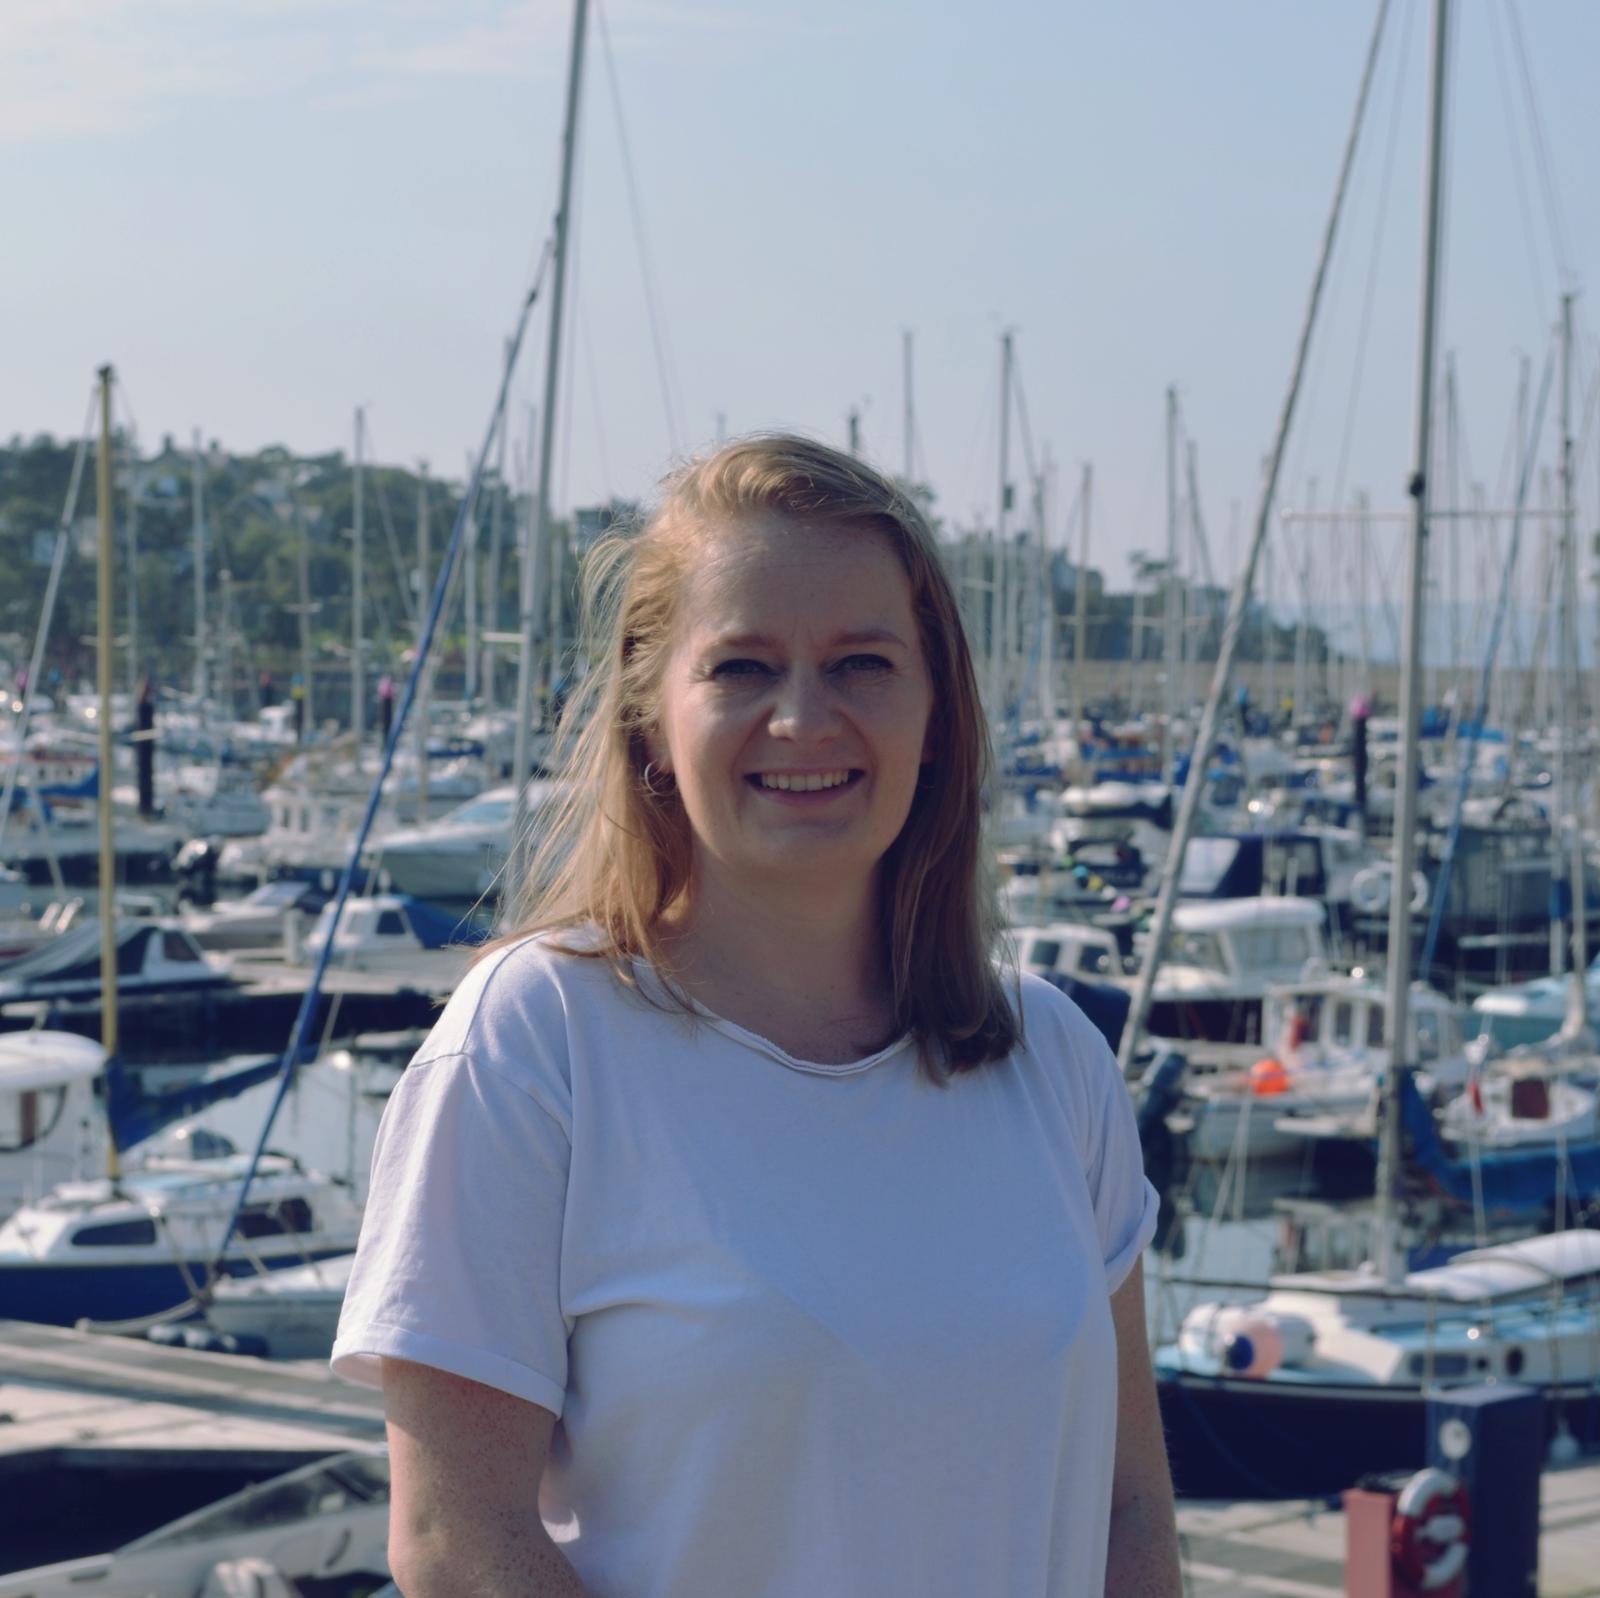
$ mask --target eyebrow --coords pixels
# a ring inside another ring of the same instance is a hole
[[[831,641],[832,646],[852,646],[876,643],[891,643],[907,650],[910,646],[893,631],[882,628],[870,628],[836,634]],[[708,647],[712,649],[737,648],[753,648],[776,649],[782,647],[779,641],[766,635],[751,633],[741,633],[720,636],[712,640]]]

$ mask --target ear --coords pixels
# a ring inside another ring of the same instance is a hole
[[[673,769],[667,751],[666,742],[660,731],[658,724],[653,723],[642,733],[647,759],[657,771],[663,774],[670,774]]]

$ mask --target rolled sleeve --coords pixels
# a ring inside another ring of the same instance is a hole
[[[408,1359],[492,1386],[561,1414],[565,1395],[569,1324],[563,1313],[559,1274],[571,1145],[565,1125],[525,1086],[468,1053],[456,1053],[412,1063],[391,1095],[375,1145],[367,1209],[332,1356],[333,1371],[355,1381],[379,1385],[383,1357]]]

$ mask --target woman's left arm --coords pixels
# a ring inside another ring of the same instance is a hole
[[[1110,1300],[1116,1336],[1118,1372],[1117,1424],[1106,1584],[1106,1598],[1180,1598],[1182,1585],[1174,1501],[1146,1332],[1142,1268],[1137,1262]]]

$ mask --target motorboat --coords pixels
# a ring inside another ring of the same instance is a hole
[[[1372,1267],[1273,1276],[1264,1295],[1245,1302],[1210,1301],[1189,1309],[1175,1341],[1158,1347],[1154,1361],[1164,1426],[1179,1492],[1208,1496],[1310,1496],[1336,1491],[1372,1471],[1416,1468],[1423,1464],[1428,1399],[1459,1384],[1512,1380],[1542,1391],[1550,1428],[1592,1443],[1600,1432],[1600,1342],[1594,1333],[1600,1302],[1600,1231],[1569,1230],[1461,1253],[1444,1265],[1410,1272],[1389,1286]]]
[[[57,1184],[46,1197],[18,1208],[0,1227],[0,1318],[72,1325],[83,1319],[114,1322],[160,1313],[189,1301],[204,1285],[251,1162],[225,1139],[188,1125],[155,1140],[142,1162],[118,1176]],[[282,1269],[354,1250],[361,1213],[347,1186],[280,1153],[262,1155],[221,1268],[228,1275]]]
[[[249,1486],[111,1550],[0,1575],[0,1598],[76,1598],[87,1590],[102,1598],[148,1598],[152,1595],[194,1594],[202,1598],[249,1592],[260,1598],[288,1598],[304,1592],[370,1592],[386,1579],[390,1484],[387,1454],[352,1452],[325,1458]],[[73,1516],[81,1535],[93,1536],[94,1515]]]
[[[219,1280],[204,1313],[205,1324],[220,1337],[231,1338],[233,1347],[280,1359],[328,1358],[355,1258],[354,1252],[283,1269]]]
[[[1568,1079],[1537,1056],[1498,1060],[1472,1079],[1467,1090],[1442,1107],[1437,1116],[1440,1137],[1457,1152],[1480,1150],[1563,1146],[1569,1143],[1592,1143],[1600,1133],[1600,1117],[1595,1090]]]
[[[397,956],[402,963],[411,963],[410,957],[458,949],[462,951],[484,940],[485,931],[424,901],[402,894],[380,893],[347,900],[332,933],[332,957],[345,967],[365,970],[393,968]],[[302,960],[315,958],[329,938],[336,904],[329,902],[305,936],[300,953]]]
[[[1493,987],[1472,1000],[1472,1020],[1493,1051],[1504,1051],[1545,1041],[1560,1029],[1568,1013],[1570,978],[1549,976]],[[1595,957],[1585,975],[1589,1013],[1600,1014],[1600,956]]]
[[[368,846],[364,864],[383,873],[396,890],[424,899],[450,903],[472,902],[492,893],[511,850],[516,806],[516,785],[506,785],[485,791],[438,820],[388,832]],[[541,813],[559,797],[560,783],[536,779],[527,787],[527,825],[537,831]]]
[[[285,917],[293,913],[308,917],[316,917],[330,897],[320,884],[290,877],[261,884],[239,900],[221,902],[204,909],[189,908],[181,916],[181,924],[200,948],[210,951],[267,950],[283,946]]]
[[[118,995],[124,999],[177,994],[224,986],[232,980],[229,970],[220,958],[203,950],[182,923],[172,918],[140,919],[119,920],[116,927]],[[102,990],[100,921],[96,918],[78,919],[67,931],[0,969],[0,1010],[24,1003],[91,1001],[98,1004]]]
[[[84,1178],[104,1164],[103,1113],[95,1098],[94,1084],[105,1068],[105,1051],[95,1042],[68,1032],[38,1030],[0,1035],[0,1219],[64,1181]]]
[[[1243,1069],[1222,1070],[1190,1078],[1186,1108],[1193,1118],[1189,1149],[1193,1158],[1216,1162],[1233,1157],[1266,1158],[1304,1151],[1305,1139],[1332,1122],[1359,1127],[1370,1139],[1374,1096],[1391,1057],[1386,990],[1370,977],[1323,975],[1271,988],[1264,1007],[1264,1030],[1272,1051]],[[1419,983],[1412,986],[1408,1008],[1408,1058],[1418,1064],[1425,1092],[1461,1089],[1473,1073],[1457,1008],[1448,998]]]
[[[1174,908],[1170,935],[1146,1024],[1148,1035],[1166,1040],[1248,1044],[1262,1040],[1262,1008],[1268,990],[1299,978],[1325,964],[1325,912],[1320,902],[1298,897],[1263,897],[1180,903]]]

